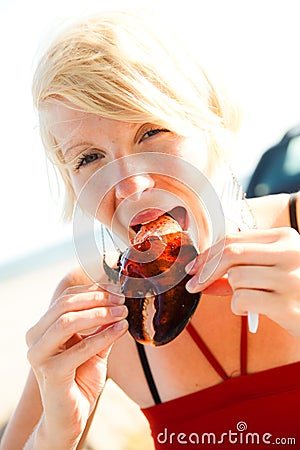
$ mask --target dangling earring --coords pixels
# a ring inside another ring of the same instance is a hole
[[[118,261],[118,263],[122,254],[122,253],[120,249],[117,245],[109,229],[107,229],[102,223],[101,225],[101,229],[102,247],[103,251],[102,264],[104,271],[108,277],[109,281],[111,281],[116,284],[118,283],[119,279],[119,268],[113,268],[108,265],[106,261],[106,254],[105,239],[104,232],[106,232],[110,238],[115,248],[119,255]]]
[[[236,226],[240,231],[244,229],[250,229],[257,228],[255,217],[252,210],[247,202],[246,195],[243,191],[242,186],[230,167],[231,166],[226,165],[229,171],[229,176],[226,180],[222,190],[221,197],[221,202],[224,213],[226,218],[228,222]],[[242,201],[246,207],[247,208],[242,208]]]

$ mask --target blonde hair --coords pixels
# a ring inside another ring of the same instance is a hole
[[[168,29],[166,33],[153,17],[149,20],[141,13],[121,11],[120,10],[89,17],[71,25],[55,39],[38,63],[33,82],[33,93],[34,103],[40,114],[40,128],[42,140],[50,160],[58,167],[64,181],[66,189],[65,216],[70,217],[73,208],[75,197],[67,168],[61,164],[60,151],[54,138],[47,127],[47,121],[42,112],[48,101],[67,99],[80,110],[97,114],[106,118],[131,122],[148,122],[158,124],[181,135],[188,135],[196,130],[203,132],[210,147],[215,149],[217,153],[222,153],[227,132],[236,130],[238,116],[236,108],[228,101],[226,95],[213,84],[194,56]]]

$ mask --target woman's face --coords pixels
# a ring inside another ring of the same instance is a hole
[[[155,124],[147,123],[130,123],[104,118],[92,113],[80,112],[67,103],[51,103],[47,109],[48,113],[47,118],[52,133],[65,161],[76,196],[80,203],[81,208],[89,212],[116,233],[126,242],[134,237],[136,225],[153,220],[163,213],[172,211],[184,228],[191,227],[201,230],[201,246],[205,244],[204,236],[208,235],[208,227],[200,200],[186,182],[188,167],[195,167],[204,172],[207,161],[207,149],[204,141],[199,137],[188,138],[177,135]],[[147,159],[151,161],[151,170],[145,170]],[[166,159],[163,155],[170,155]]]

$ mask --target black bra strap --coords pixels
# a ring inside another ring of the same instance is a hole
[[[299,234],[299,228],[297,220],[296,206],[297,198],[297,193],[294,193],[290,195],[289,204],[289,210],[291,227],[294,228]]]
[[[137,342],[136,343],[136,344],[140,359],[144,372],[147,382],[155,404],[160,404],[161,400],[154,380],[153,377],[149,364],[145,350],[144,345]]]

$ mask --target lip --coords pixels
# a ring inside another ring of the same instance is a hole
[[[155,220],[162,215],[166,214],[170,216],[177,221],[183,230],[187,230],[190,224],[189,217],[186,209],[182,206],[177,206],[168,211],[163,210],[155,208],[151,209],[147,209],[139,213],[134,217],[130,223],[130,227],[137,233],[139,226]]]
[[[154,208],[150,208],[152,209],[147,209],[139,213],[132,219],[130,223],[130,227],[134,227],[137,225],[143,224],[155,220],[162,215],[166,213],[166,211],[160,209]]]

